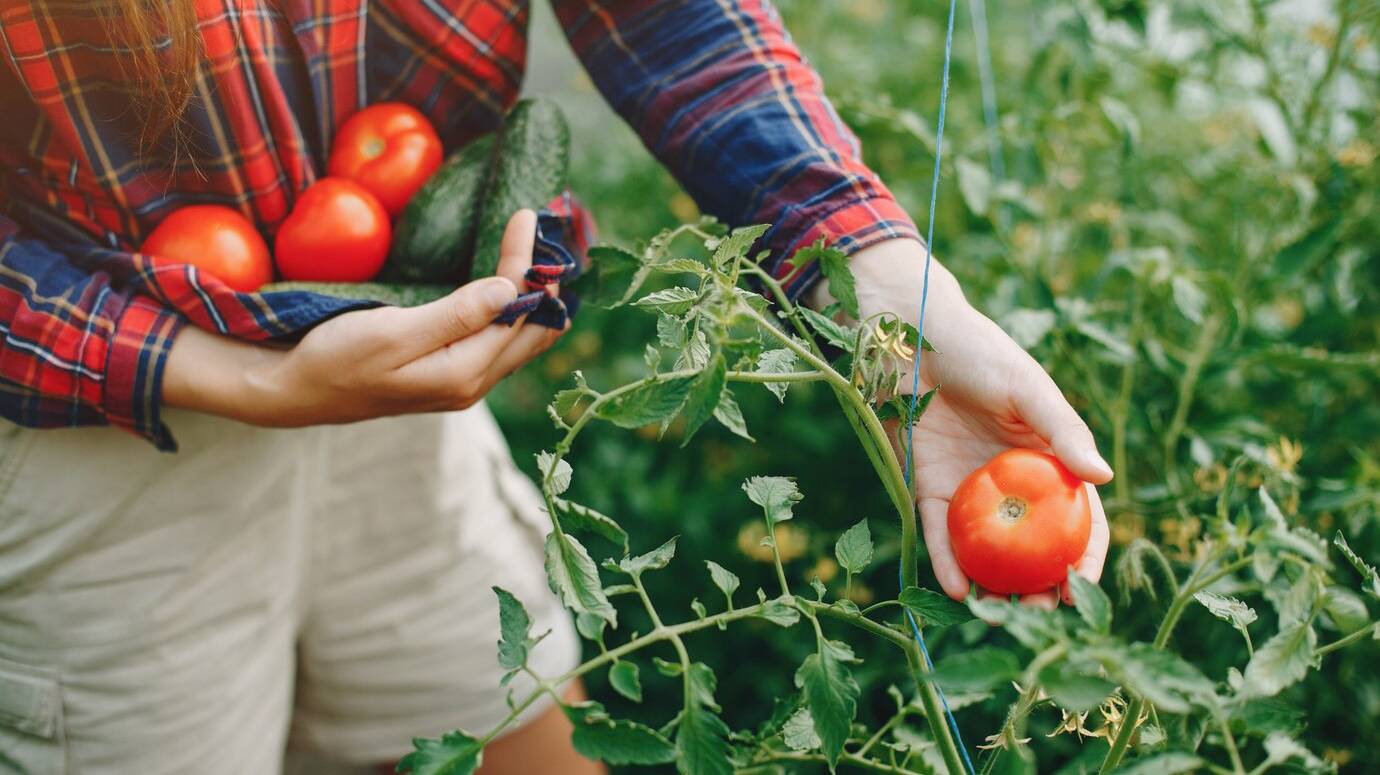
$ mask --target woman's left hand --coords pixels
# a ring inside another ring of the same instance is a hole
[[[947,507],[956,488],[967,475],[1005,449],[1019,447],[1049,450],[1087,484],[1094,518],[1087,550],[1074,570],[1095,583],[1101,575],[1110,537],[1106,517],[1093,485],[1109,482],[1114,473],[1098,452],[1090,430],[1042,367],[992,321],[968,304],[953,276],[936,259],[931,266],[925,335],[938,351],[925,353],[921,361],[920,391],[942,385],[914,431],[914,472],[925,541],[936,578],[947,595],[962,600],[969,592],[969,581],[954,557],[948,534]],[[925,258],[924,247],[915,241],[897,239],[878,244],[858,252],[851,260],[863,318],[882,312],[896,313],[913,325],[917,324]],[[1022,602],[1048,608],[1056,606],[1060,596],[1070,603],[1067,583],[1060,590],[1023,596]],[[912,380],[905,376],[901,390],[909,394]]]

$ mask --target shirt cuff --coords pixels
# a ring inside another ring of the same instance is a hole
[[[111,425],[130,431],[151,441],[161,451],[174,452],[177,448],[170,431],[161,419],[161,392],[163,372],[174,338],[185,322],[180,315],[143,296],[134,296],[129,299],[120,313],[107,348],[104,378],[103,410],[106,419]]]
[[[847,201],[831,210],[801,213],[780,224],[765,236],[766,247],[781,258],[776,265],[774,275],[778,280],[789,278],[783,287],[790,299],[797,300],[819,279],[820,269],[814,262],[804,267],[793,267],[785,259],[821,238],[829,245],[850,256],[865,248],[888,240],[901,238],[922,241],[916,226],[904,209],[890,196],[882,195]]]

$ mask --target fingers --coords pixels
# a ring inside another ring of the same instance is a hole
[[[493,385],[518,369],[551,347],[564,332],[533,324],[524,326],[518,336],[495,357],[488,370],[489,384]]]
[[[1110,540],[1109,526],[1103,506],[1095,487],[1091,484],[1087,484],[1092,520],[1091,530],[1087,547],[1075,567],[1075,572],[1080,576],[1092,582],[1097,583],[1103,571]],[[1061,587],[1061,596],[1066,603],[1072,604],[1072,593],[1066,581]]]
[[[486,330],[505,306],[517,297],[517,286],[505,277],[490,277],[466,284],[442,299],[407,310],[401,310],[392,318],[400,324],[395,336],[401,348],[401,360],[406,361],[440,349],[455,341],[464,339]]]
[[[517,289],[524,287],[526,270],[531,266],[535,244],[537,217],[535,211],[523,209],[516,212],[507,223],[500,246],[500,258],[497,269],[497,275],[509,279]]]
[[[1054,455],[1082,480],[1096,484],[1104,484],[1112,479],[1114,473],[1098,452],[1091,432],[1078,414],[1068,403],[1056,384],[1040,366],[1031,360],[1028,378],[1016,390],[1014,400],[1017,410],[1028,425],[1050,445]]]
[[[947,519],[948,502],[937,498],[923,498],[920,503],[920,507],[923,531],[926,547],[936,578],[944,592],[954,600],[963,600],[969,592],[969,580],[959,566],[950,543]]]

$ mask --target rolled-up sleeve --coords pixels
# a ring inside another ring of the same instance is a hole
[[[703,210],[731,224],[771,223],[760,245],[771,251],[771,268],[779,278],[792,273],[784,259],[821,237],[848,253],[891,238],[919,238],[914,223],[875,174],[862,162],[859,144],[825,96],[821,80],[786,33],[774,8],[766,1],[694,0],[601,3],[590,0],[555,0],[556,12],[575,50],[606,99],[637,132],[646,146],[677,178]],[[818,275],[813,265],[793,275],[787,291],[799,295]]]

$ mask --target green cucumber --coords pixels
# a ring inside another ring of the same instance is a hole
[[[520,208],[539,209],[567,189],[570,139],[568,124],[560,108],[553,101],[528,99],[517,103],[508,114],[499,133],[496,158],[480,211],[479,224],[470,279],[495,275],[499,259],[499,249],[507,222]]]
[[[441,283],[462,281],[472,256],[480,209],[493,165],[494,134],[489,134],[476,139],[452,155],[412,197],[397,223],[389,256],[378,276],[380,282]]]
[[[308,291],[339,298],[371,300],[394,306],[413,307],[428,303],[444,297],[455,290],[455,286],[443,284],[400,284],[373,282],[359,283],[327,282],[278,282],[263,286],[258,292],[299,291]]]

